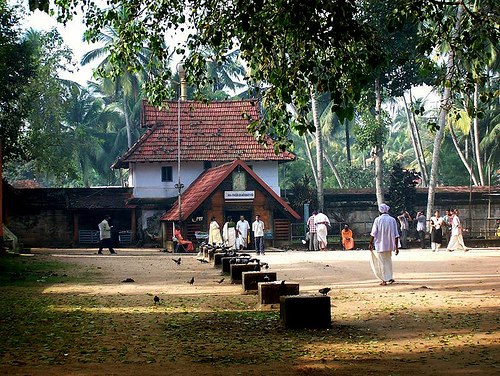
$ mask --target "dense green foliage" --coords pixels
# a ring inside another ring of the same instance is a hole
[[[22,40],[19,25],[19,16],[14,8],[9,8],[4,0],[0,0],[0,115],[0,138],[4,160],[22,155],[22,130],[23,124],[28,114],[29,109],[25,94],[26,89],[34,74],[34,66],[31,56],[31,47],[28,42]]]
[[[23,136],[21,145],[27,156],[20,164],[45,177],[49,184],[84,185],[114,183],[116,178],[107,168],[111,161],[139,137],[139,102],[144,95],[157,104],[175,96],[178,78],[172,71],[171,61],[175,54],[183,57],[188,76],[190,98],[227,99],[237,90],[248,89],[240,95],[261,98],[263,121],[250,123],[249,130],[262,140],[268,136],[274,139],[278,150],[287,147],[295,152],[300,163],[289,164],[286,171],[288,189],[304,175],[307,160],[304,141],[314,150],[313,132],[322,131],[324,155],[328,160],[324,175],[325,187],[373,187],[372,151],[374,146],[384,149],[384,164],[400,163],[404,169],[420,168],[422,163],[429,167],[433,150],[440,151],[431,144],[438,126],[439,109],[424,107],[408,90],[422,83],[430,84],[438,93],[444,88],[452,88],[451,101],[445,104],[450,114],[446,127],[455,131],[455,147],[449,133],[445,133],[437,180],[442,184],[462,184],[470,180],[468,176],[456,172],[464,162],[481,183],[488,182],[479,176],[490,171],[494,182],[500,159],[498,144],[499,76],[500,4],[494,0],[454,2],[414,0],[402,0],[306,2],[295,0],[185,1],[151,1],[146,3],[115,0],[105,5],[88,0],[57,0],[55,10],[61,21],[67,20],[75,10],[84,10],[87,27],[86,40],[104,42],[105,46],[94,51],[86,59],[103,58],[98,70],[101,76],[92,88],[72,88],[50,77],[57,75],[54,60],[63,61],[67,56],[54,33],[51,41],[40,37],[46,48],[30,50],[27,45],[21,49],[30,55],[36,75],[31,93],[45,93],[34,101],[26,132],[21,133],[20,120],[11,127],[12,138]],[[401,116],[376,115],[374,79],[380,83],[380,94],[386,106],[410,93],[409,112]],[[310,87],[317,88],[320,125],[316,128],[311,118]],[[471,123],[476,119],[476,127],[458,127],[456,114],[467,112]],[[10,43],[23,43],[13,18],[5,27],[15,36]],[[416,131],[421,141],[424,161],[418,157],[412,138]],[[30,7],[46,10],[47,2],[31,2]],[[445,65],[450,54],[454,55],[454,66],[447,70]],[[458,6],[464,10],[462,17],[457,16]],[[288,105],[293,105],[296,111],[293,117]],[[51,107],[55,110],[43,112],[38,109]],[[5,48],[0,44],[0,59]],[[28,115],[21,111],[18,120]],[[468,157],[458,159],[458,152]],[[296,136],[306,134],[306,140]],[[59,149],[72,152],[61,154]],[[0,118],[9,113],[1,111]]]
[[[401,165],[398,163],[392,166],[392,170],[390,176],[390,180],[388,185],[387,200],[392,212],[399,215],[404,211],[407,211],[411,213],[415,212],[414,208],[417,203],[416,200],[416,187],[421,179],[418,173],[413,170],[409,170],[403,169]]]

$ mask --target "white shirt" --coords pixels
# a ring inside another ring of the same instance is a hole
[[[111,228],[108,222],[105,218],[98,226],[100,233],[100,240],[112,238],[111,237],[111,233],[110,232]]]
[[[392,252],[395,248],[395,244],[396,238],[400,238],[399,237],[396,220],[388,214],[382,214],[374,220],[374,221],[370,235],[373,236],[375,249],[378,252]]]
[[[252,227],[252,231],[254,232],[254,236],[256,237],[260,237],[264,236],[264,222],[261,220],[257,220],[253,222]]]
[[[247,236],[248,231],[250,227],[248,221],[246,220],[239,220],[236,225],[236,228],[243,237],[244,238],[248,237]]]
[[[461,223],[459,218],[458,215],[454,215],[453,217],[452,224],[452,228],[451,235],[457,235],[461,234]]]
[[[320,224],[325,223],[330,224],[330,220],[329,219],[326,215],[322,213],[319,213],[315,215],[314,220],[315,224]]]

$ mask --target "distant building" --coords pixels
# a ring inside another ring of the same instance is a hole
[[[145,134],[114,164],[113,168],[127,168],[129,172],[129,184],[133,189],[133,197],[128,203],[140,209],[142,229],[146,231],[148,218],[162,214],[162,222],[180,222],[187,237],[192,239],[197,231],[207,231],[210,216],[215,216],[221,227],[228,215],[237,221],[240,215],[244,215],[250,223],[256,214],[260,214],[268,229],[267,238],[278,240],[290,240],[290,222],[301,218],[280,196],[278,165],[296,159],[290,152],[275,154],[271,139],[263,146],[247,130],[249,123],[261,119],[258,100],[239,100],[204,103],[195,101],[168,102],[163,110],[143,102],[142,126],[148,128]],[[171,226],[163,226],[162,239],[171,239]],[[178,210],[179,180],[181,184],[181,210]],[[180,177],[178,173],[178,158],[180,158]],[[180,142],[180,155],[178,146]]]

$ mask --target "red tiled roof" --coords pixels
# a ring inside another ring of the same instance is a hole
[[[181,154],[181,161],[231,161],[239,158],[246,161],[267,160],[288,161],[296,158],[292,153],[286,152],[276,155],[272,146],[272,140],[268,140],[267,148],[259,144],[253,135],[247,133],[247,127],[250,121],[260,118],[258,100],[238,100],[236,101],[218,101],[207,103],[195,101],[168,102],[166,109],[159,109],[150,105],[143,101],[142,110],[142,125],[149,128],[146,132],[113,166],[114,168],[127,167],[129,162],[177,162],[178,118],[178,107],[180,102]]]
[[[34,180],[16,180],[12,182],[11,181],[11,186],[17,189],[27,189],[44,188],[42,184]]]
[[[181,204],[182,216],[181,220],[185,220],[211,195],[224,179],[228,177],[234,169],[240,166],[280,204],[284,210],[288,212],[296,219],[300,219],[300,215],[297,213],[241,160],[235,160],[234,162],[225,164],[212,168],[208,169],[195,180],[186,190],[181,196]],[[177,204],[174,204],[170,210],[165,215],[160,218],[164,221],[179,221],[179,209]]]

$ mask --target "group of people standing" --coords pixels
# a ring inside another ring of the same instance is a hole
[[[308,219],[307,224],[307,228],[308,250],[311,251],[326,250],[328,243],[327,239],[328,229],[331,225],[329,218],[322,212],[313,211],[312,215]],[[341,232],[342,246],[344,250],[350,250],[354,248],[353,232],[346,223]],[[305,245],[307,241],[303,241]]]
[[[326,250],[328,244],[327,237],[328,232],[328,228],[331,224],[329,218],[325,214],[320,211],[313,211],[312,215],[308,218],[307,225],[309,237],[309,244],[308,249],[311,251],[315,251],[319,250],[323,251]]]
[[[211,218],[209,229],[209,244],[223,245],[231,249],[239,250],[246,249],[250,242],[250,229],[252,229],[254,236],[255,249],[257,254],[264,254],[264,223],[257,214],[251,228],[249,222],[241,214],[239,221],[235,223],[230,215],[228,216],[226,221],[223,226],[221,235],[220,225],[217,222],[215,217]]]
[[[457,249],[461,249],[467,252],[468,250],[464,243],[462,232],[463,230],[459,215],[459,209],[447,209],[444,216],[440,216],[439,210],[436,210],[430,220],[430,234],[431,248],[433,252],[437,252],[445,240],[447,241],[447,250],[451,252]],[[407,248],[407,241],[409,232],[409,222],[413,220],[408,212],[404,211],[398,218],[400,225],[401,235],[400,239],[402,248]],[[425,242],[426,227],[427,221],[423,212],[418,212],[415,217],[416,229],[422,250],[425,248]]]
[[[371,262],[372,268],[375,276],[381,280],[381,285],[385,285],[394,283],[392,268],[392,252],[398,255],[400,245],[406,247],[406,238],[408,234],[409,223],[412,219],[408,212],[403,212],[398,218],[400,224],[401,236],[399,233],[396,220],[388,214],[390,209],[388,205],[380,203],[379,208],[380,215],[374,221],[370,235],[369,249],[372,257]],[[445,216],[441,217],[437,209],[430,220],[432,250],[437,252],[443,241],[443,237],[449,234],[447,249],[450,252],[460,248],[467,252],[468,250],[464,243],[462,233],[462,226],[459,216],[459,212],[456,208],[455,210],[446,210]],[[425,231],[425,217],[420,211],[416,216],[417,226],[417,231]],[[421,229],[422,222],[424,227]],[[421,219],[423,215],[424,220]]]

